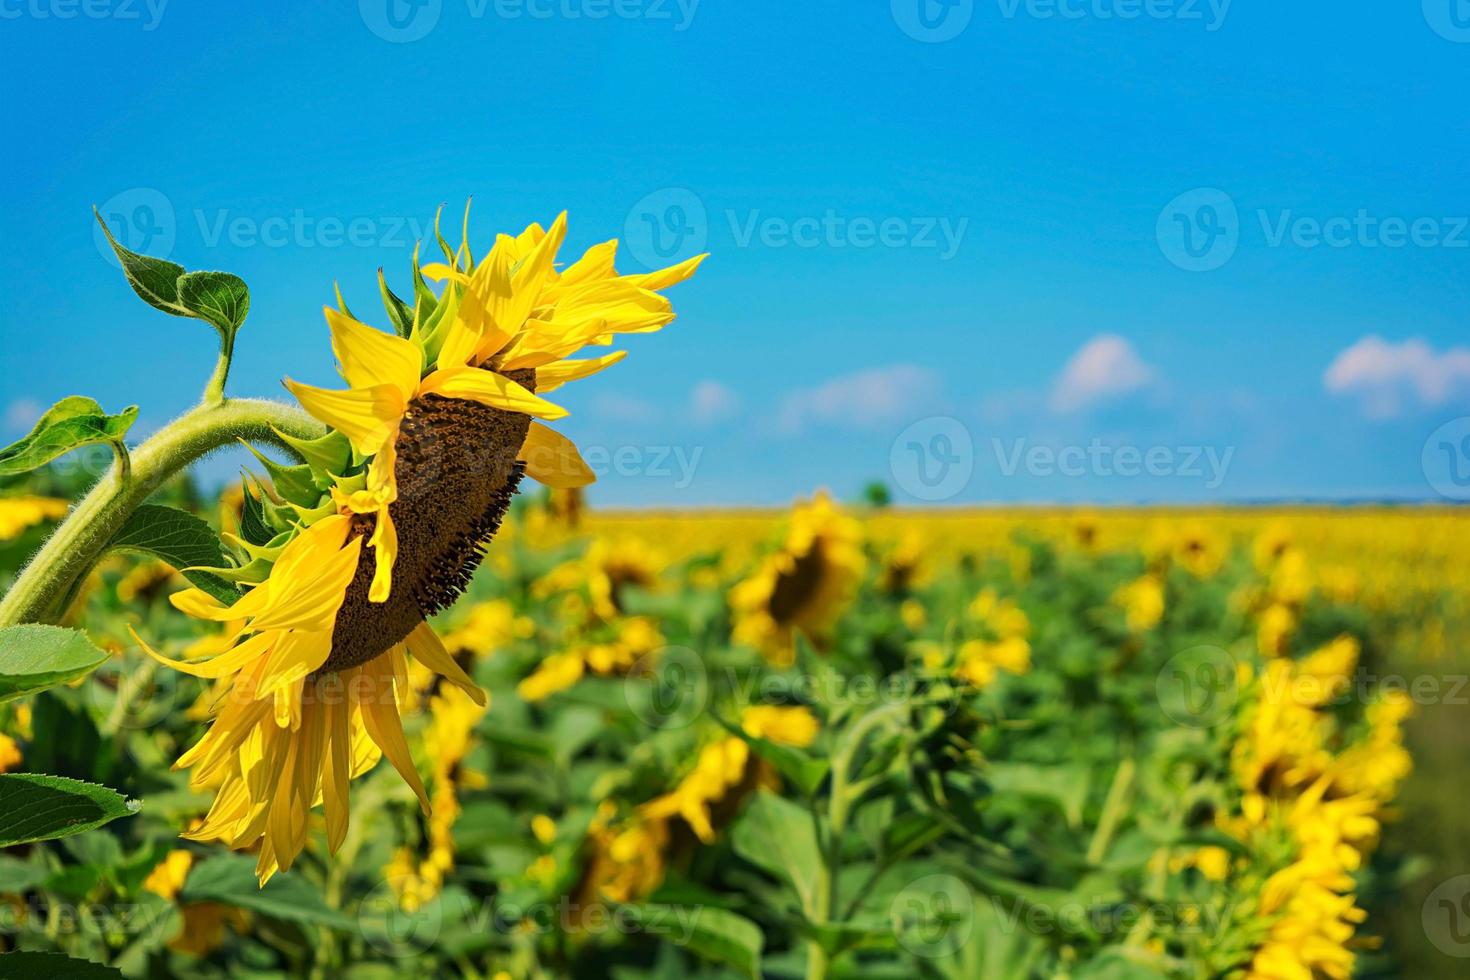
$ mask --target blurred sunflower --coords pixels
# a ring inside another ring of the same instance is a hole
[[[564,214],[547,230],[535,223],[519,236],[500,235],[485,259],[475,263],[466,242],[443,263],[414,268],[418,305],[411,310],[382,286],[397,335],[375,331],[340,309],[325,311],[346,391],[285,382],[304,407],[332,430],[322,443],[346,442],[340,461],[329,465],[319,444],[295,444],[326,485],[294,501],[276,479],[290,526],[270,541],[245,548],[253,562],[235,576],[252,587],[232,604],[196,588],[172,596],[175,607],[199,619],[243,622],[224,652],[202,663],[162,661],[204,679],[222,681],[211,729],[176,765],[193,769],[192,786],[217,790],[204,825],[185,836],[259,850],[257,873],[262,883],[291,865],[306,845],[309,813],[320,802],[325,808],[328,846],[335,852],[347,832],[349,781],[385,755],[431,812],[400,721],[400,704],[411,695],[408,658],[441,675],[481,706],[486,698],[424,620],[460,595],[503,518],[523,473],[553,487],[585,486],[594,477],[570,441],[538,422],[567,414],[541,395],[619,362],[625,351],[576,361],[568,357],[587,346],[611,344],[615,334],[654,332],[675,318],[668,301],[657,292],[691,277],[704,256],[650,274],[619,276],[613,268],[617,241],[599,244],[560,273],[554,265],[567,228]],[[447,282],[442,297],[434,298],[423,277]]]
[[[66,500],[35,496],[0,498],[0,541],[6,541],[17,537],[32,526],[47,521],[58,520],[66,515],[69,505]]]
[[[822,643],[853,594],[865,569],[860,524],[837,509],[828,495],[822,491],[809,503],[799,504],[793,512],[783,546],[760,562],[754,572],[730,591],[729,600],[734,619],[732,639],[758,649],[775,665],[789,665],[794,659],[794,634],[799,630],[813,642]]]

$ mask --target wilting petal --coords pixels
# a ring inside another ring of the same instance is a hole
[[[448,681],[461,689],[479,706],[486,707],[487,698],[484,692],[465,672],[449,653],[431,626],[425,622],[420,624],[410,633],[405,642],[411,656],[424,666],[443,676]]]
[[[595,475],[582,458],[573,442],[548,427],[532,421],[519,457],[526,465],[526,474],[546,486],[563,489],[586,486],[596,481]]]

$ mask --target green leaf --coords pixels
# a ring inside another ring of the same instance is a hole
[[[92,830],[115,819],[135,814],[141,805],[103,786],[55,776],[36,774],[0,774],[0,847],[62,838]]]
[[[779,773],[802,793],[804,797],[811,798],[826,778],[830,768],[830,760],[816,757],[800,749],[748,735],[743,728],[716,715],[716,720],[729,731],[746,742],[756,754],[777,768]]]
[[[984,769],[983,776],[997,794],[1015,795],[1056,804],[1072,828],[1081,826],[1084,804],[1088,795],[1091,772],[1084,765],[1062,765],[1046,766],[1021,763],[991,762]]]
[[[77,630],[41,624],[24,624],[0,630],[0,703],[8,701],[77,679],[90,673],[108,659],[108,655],[94,646],[83,633]]]
[[[28,435],[0,452],[0,477],[31,471],[64,454],[84,446],[103,443],[119,445],[136,418],[138,411],[137,406],[130,406],[117,415],[107,415],[95,400],[83,396],[69,396],[58,402],[42,416]]]
[[[0,976],[8,980],[116,980],[120,980],[124,975],[111,967],[82,960],[76,960],[59,953],[37,952],[15,952],[0,955]]]
[[[705,906],[681,906],[645,904],[628,908],[636,910],[636,918],[643,932],[718,963],[730,966],[743,976],[760,980],[763,935],[759,927],[749,919],[727,910]]]
[[[216,271],[198,271],[182,274],[177,281],[177,300],[188,314],[211,323],[225,338],[233,338],[248,314],[250,303],[249,291],[244,281],[235,275]]]
[[[94,215],[118,258],[128,282],[140,298],[155,308],[172,315],[203,320],[217,328],[227,353],[234,337],[249,311],[249,289],[240,278],[228,273],[212,271],[189,271],[176,263],[135,253],[118,243],[100,214],[94,207]]]
[[[319,890],[307,881],[290,873],[277,874],[263,887],[259,886],[255,874],[256,859],[245,855],[227,854],[213,858],[191,871],[180,897],[183,902],[213,901],[244,909],[284,921],[315,924],[343,930],[353,928],[353,922],[341,913],[328,907],[323,901]]]
[[[767,791],[760,791],[733,828],[732,840],[735,850],[741,857],[794,887],[804,910],[813,915],[821,857],[811,814],[799,805]]]
[[[94,215],[119,260],[125,275],[137,295],[156,309],[178,316],[193,316],[190,312],[180,304],[177,283],[186,270],[178,264],[133,252],[117,242],[100,213],[94,208]]]
[[[142,505],[131,515],[110,544],[112,549],[141,553],[162,560],[181,572],[191,583],[223,602],[231,604],[238,600],[240,594],[230,583],[203,569],[218,567],[224,565],[224,555],[217,537],[211,527],[200,518],[175,508],[158,505]]]

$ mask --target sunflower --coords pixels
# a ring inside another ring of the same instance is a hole
[[[841,514],[824,491],[808,503],[799,504],[793,512],[783,546],[761,562],[751,576],[736,585],[728,595],[734,620],[732,635],[736,641],[757,648],[776,665],[789,665],[794,659],[794,634],[799,631],[816,643],[823,642],[853,594],[865,568],[860,528],[856,520]]]
[[[0,541],[7,541],[15,538],[34,525],[48,521],[58,520],[66,515],[70,505],[65,500],[38,496],[0,497]]]
[[[240,566],[214,571],[249,590],[237,598],[195,588],[173,595],[174,606],[198,619],[237,624],[223,651],[204,661],[161,661],[217,684],[212,727],[179,761],[195,788],[217,791],[209,815],[188,837],[259,850],[256,873],[262,883],[293,864],[307,843],[309,813],[324,805],[328,846],[335,852],[348,830],[348,783],[385,755],[417,795],[426,815],[432,809],[403,732],[399,705],[412,697],[409,660],[440,675],[480,706],[486,698],[424,620],[460,595],[502,520],[524,473],[551,487],[585,486],[594,477],[570,441],[533,419],[554,420],[567,413],[541,395],[621,361],[624,351],[576,361],[568,357],[587,346],[611,344],[615,334],[657,331],[675,317],[660,290],[691,277],[704,256],[649,274],[621,276],[615,270],[616,240],[594,246],[578,261],[558,272],[555,261],[567,227],[564,214],[547,230],[535,223],[519,236],[500,235],[484,259],[475,263],[467,242],[440,264],[414,265],[415,303],[411,309],[379,281],[396,334],[383,333],[353,318],[343,303],[325,313],[346,391],[285,382],[306,410],[331,429],[320,441],[290,441],[307,462],[295,468],[263,461],[272,478],[259,500],[247,491],[239,534],[226,537],[243,552]],[[425,279],[444,281],[442,296],[432,292]]]

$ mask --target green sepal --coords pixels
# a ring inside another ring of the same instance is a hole
[[[296,505],[288,501],[277,503],[266,499],[263,503],[267,524],[279,534],[292,532],[297,526],[298,520]]]
[[[334,291],[339,311],[344,315],[353,319],[357,319],[351,312],[346,303],[340,288],[340,284],[334,281]]]
[[[277,436],[301,457],[321,477],[315,481],[319,489],[324,489],[331,484],[331,479],[341,475],[350,468],[352,461],[351,445],[346,436],[336,430],[329,430],[326,435],[312,440],[297,439],[273,428]]]
[[[290,532],[285,532],[275,535],[267,545],[256,545],[227,532],[221,536],[226,542],[239,551],[244,553],[251,561],[257,560],[276,561],[290,539]]]
[[[243,440],[241,440],[266,469],[269,475],[275,494],[287,502],[300,504],[304,506],[315,506],[320,498],[321,490],[316,484],[310,465],[306,464],[287,466],[274,461]]]
[[[116,415],[107,415],[96,401],[84,396],[68,396],[55,404],[41,417],[28,435],[0,452],[0,477],[31,471],[69,452],[85,446],[104,443],[122,448],[124,436],[137,418],[137,406],[131,406]]]
[[[434,233],[438,244],[445,257],[445,261],[453,268],[458,268],[456,254],[442,234],[440,228],[440,219],[445,206],[442,203],[436,211],[434,222]]]
[[[197,570],[235,585],[253,586],[265,582],[275,564],[272,560],[260,558],[238,567],[227,567],[201,568]]]
[[[429,365],[436,363],[447,336],[449,326],[453,323],[457,315],[462,287],[452,282],[446,287],[443,297],[423,322],[422,329],[415,333],[414,338],[419,344],[424,354],[424,364]]]
[[[377,275],[380,291],[386,311],[397,335],[404,338],[409,337],[412,331],[414,319],[414,311],[390,289],[386,281],[382,268],[379,267]]]
[[[261,500],[250,488],[256,482],[251,476],[245,475],[242,480],[243,502],[240,523],[240,538],[254,545],[263,545],[271,540],[273,533],[266,523]]]
[[[323,500],[319,506],[312,508],[303,507],[293,504],[289,505],[295,512],[300,523],[304,526],[309,526],[319,520],[337,512],[337,505],[329,496]]]

